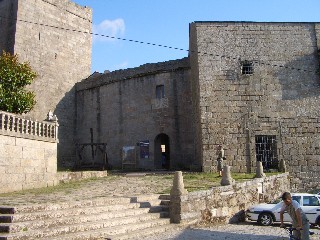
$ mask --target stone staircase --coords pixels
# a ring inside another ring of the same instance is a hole
[[[127,239],[141,239],[152,234],[169,231],[178,228],[178,225],[170,224],[169,213],[169,195],[146,195],[135,197],[127,197],[99,198],[88,200],[53,203],[26,205],[14,207],[0,207],[0,240],[47,239],[45,240],[64,239],[71,239],[75,240],[88,239],[110,239],[114,240]]]

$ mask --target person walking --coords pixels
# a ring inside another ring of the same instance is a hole
[[[301,208],[299,203],[297,201],[293,200],[291,194],[288,192],[284,192],[282,195],[283,204],[280,211],[280,219],[281,223],[280,227],[284,227],[284,222],[283,224],[284,216],[283,218],[284,212],[287,212],[290,216],[292,220],[292,226],[297,229],[293,231],[293,236],[301,240],[310,240],[309,231],[310,225],[309,227],[309,222],[306,216],[306,215]]]

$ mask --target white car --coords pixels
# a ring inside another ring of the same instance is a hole
[[[279,199],[269,203],[260,204],[249,207],[247,211],[246,210],[246,215],[249,220],[256,221],[260,224],[265,226],[269,226],[274,222],[280,222],[280,210],[283,202],[280,197]],[[320,196],[315,194],[301,193],[292,193],[292,199],[297,201],[300,205],[302,209],[305,213],[310,223],[316,225],[320,225]],[[284,222],[291,222],[291,217],[286,213],[284,215]]]

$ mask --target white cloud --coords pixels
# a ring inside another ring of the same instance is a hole
[[[112,37],[120,37],[124,35],[125,29],[125,24],[123,19],[119,18],[118,19],[112,20],[105,20],[101,22],[101,23],[97,25],[93,25],[93,33],[99,35],[93,35],[93,40],[96,41],[113,41],[116,39],[114,38],[109,38]],[[111,37],[104,37],[106,36],[110,36]],[[101,36],[101,35],[105,35],[105,36]]]

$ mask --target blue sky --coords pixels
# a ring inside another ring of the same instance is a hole
[[[189,42],[189,23],[196,21],[245,21],[268,22],[320,22],[320,0],[71,0],[82,6],[90,6],[93,10],[93,33],[102,34],[122,38],[170,46],[187,50]],[[93,37],[92,62],[92,71],[104,72],[106,70],[113,71],[119,69],[123,69],[135,67],[147,63],[154,63],[182,58],[188,55],[188,51],[183,51],[120,40],[116,40],[104,37]]]

